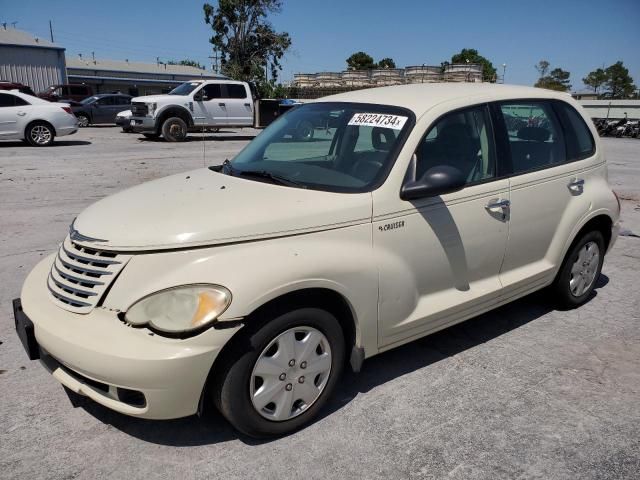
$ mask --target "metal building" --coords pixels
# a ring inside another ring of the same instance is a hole
[[[67,83],[65,67],[65,49],[46,40],[17,29],[0,26],[0,80],[20,83],[30,86],[34,92],[41,92],[51,85],[56,84]]]
[[[117,91],[135,96],[162,93],[166,93],[185,81],[196,79],[211,79],[226,78],[225,76],[190,66],[134,62],[87,58],[72,57],[66,59],[67,75],[70,83],[82,83],[92,86],[95,93],[107,93]]]

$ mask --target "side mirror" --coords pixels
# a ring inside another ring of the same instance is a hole
[[[431,168],[425,172],[423,176],[418,180],[406,180],[401,189],[400,196],[402,200],[410,200],[442,195],[460,190],[466,185],[466,179],[460,170],[454,167],[444,165],[440,165]]]
[[[199,92],[195,94],[193,98],[194,101],[197,102],[203,101],[203,94],[200,92]]]

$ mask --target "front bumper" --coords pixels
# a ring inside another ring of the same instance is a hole
[[[58,381],[75,392],[89,397],[106,407],[125,414],[143,418],[158,419],[180,418],[196,413],[209,372],[221,349],[240,327],[217,330],[212,328],[195,337],[184,339],[168,339],[143,329],[132,328],[120,321],[115,311],[99,307],[84,315],[68,312],[55,305],[47,292],[47,278],[54,256],[52,255],[38,264],[30,274],[24,284],[21,297],[23,312],[33,324],[36,341],[44,357],[51,357],[53,361],[44,363]],[[144,404],[133,405],[121,400],[118,392],[126,390],[141,392],[144,396]]]
[[[135,132],[140,133],[155,133],[156,129],[155,118],[144,116],[146,117],[131,117],[129,120],[129,125],[131,129]]]

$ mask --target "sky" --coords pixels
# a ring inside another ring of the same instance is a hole
[[[359,49],[368,53],[376,60],[391,56],[399,67],[414,65],[438,65],[463,48],[474,48],[491,61],[502,75],[502,65],[506,64],[506,83],[532,85],[538,76],[534,66],[541,59],[571,72],[572,91],[583,90],[582,78],[591,70],[623,60],[636,84],[640,86],[640,0],[538,0],[532,1],[510,0],[319,0],[283,0],[282,11],[268,18],[276,30],[289,32],[293,45],[284,60],[280,80],[290,80],[296,72],[340,71],[346,69],[346,58]],[[211,67],[210,27],[203,22],[202,1],[184,0],[124,1],[0,0],[0,22],[17,22],[16,27],[49,39],[49,19],[52,23],[55,42],[66,48],[66,55],[90,57],[92,52],[99,58],[155,62],[157,56],[162,61],[192,58]]]

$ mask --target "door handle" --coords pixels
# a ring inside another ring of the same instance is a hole
[[[582,193],[583,191],[585,182],[584,179],[576,178],[570,182],[567,186],[571,192]]]
[[[223,102],[219,102],[218,105],[222,107],[226,106],[227,105]]]
[[[492,201],[484,207],[488,210],[502,209],[503,210],[510,208],[510,201],[505,199],[506,200],[498,200]]]
[[[16,113],[18,114],[16,115],[21,116],[25,116],[26,114],[26,112],[21,111]]]
[[[252,105],[249,103],[244,103],[244,106],[249,107]]]

